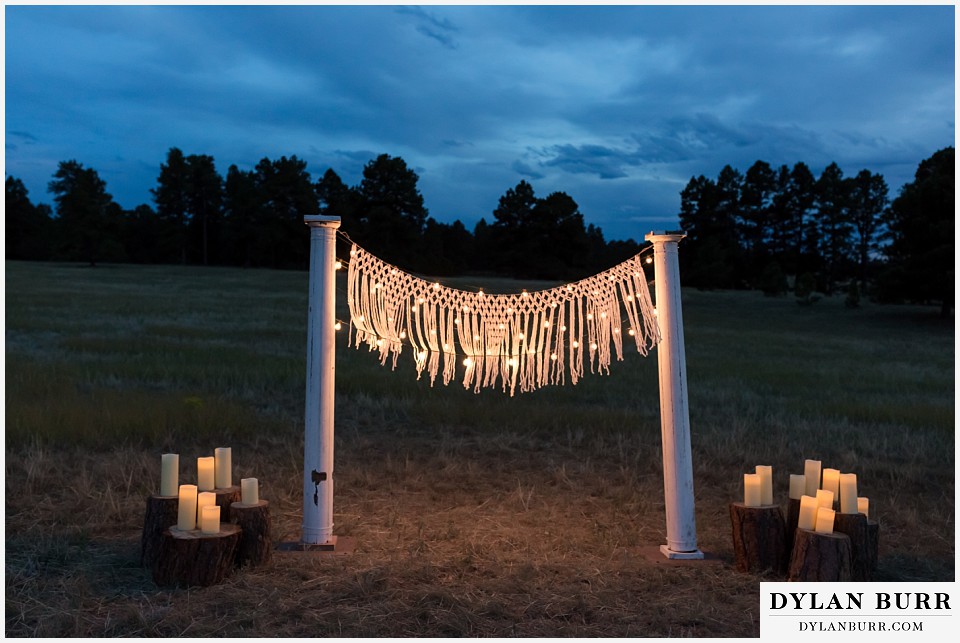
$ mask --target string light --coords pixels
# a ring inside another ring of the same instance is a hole
[[[502,385],[505,392],[528,391],[550,384],[575,383],[587,372],[608,372],[612,355],[622,360],[621,318],[623,307],[632,324],[628,334],[636,340],[637,351],[643,354],[659,339],[647,282],[640,267],[645,258],[639,254],[615,267],[577,282],[534,292],[524,290],[515,294],[491,294],[478,287],[471,291],[444,287],[437,281],[425,281],[383,262],[355,245],[351,253],[347,276],[347,298],[358,342],[379,353],[382,365],[393,355],[393,365],[404,344],[410,341],[418,373],[428,370],[431,382],[441,373],[444,385],[457,378],[460,363],[468,370],[459,372],[464,386],[478,391],[482,387]],[[426,359],[440,352],[455,359]],[[513,341],[514,355],[503,351]],[[570,355],[569,361],[562,358],[565,344]],[[545,358],[556,365],[544,368]],[[589,348],[589,363],[585,354],[581,348]]]

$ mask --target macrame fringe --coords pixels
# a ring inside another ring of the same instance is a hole
[[[581,281],[544,290],[511,294],[489,294],[452,289],[419,278],[390,265],[355,245],[351,249],[348,273],[348,302],[357,349],[362,344],[379,353],[382,365],[390,359],[394,370],[405,343],[411,345],[419,378],[426,369],[432,386],[441,372],[445,386],[457,377],[458,369],[463,368],[463,386],[478,393],[482,387],[496,388],[498,381],[504,392],[529,392],[547,385],[564,384],[568,376],[573,385],[583,376],[586,360],[591,373],[609,374],[612,348],[621,362],[624,334],[644,356],[660,338],[654,310],[639,254],[612,268]]]

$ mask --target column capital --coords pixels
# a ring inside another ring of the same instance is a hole
[[[661,243],[678,242],[687,236],[686,233],[681,230],[674,231],[652,231],[644,236],[644,240],[656,244]]]
[[[303,215],[304,223],[311,228],[331,228],[335,229],[340,228],[341,218],[338,216],[314,215]]]

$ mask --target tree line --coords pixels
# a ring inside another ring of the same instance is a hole
[[[48,186],[55,207],[32,203],[23,182],[13,176],[6,179],[6,255],[8,259],[84,261],[94,266],[99,262],[168,263],[306,269],[309,261],[309,236],[303,223],[303,214],[340,215],[342,230],[361,246],[404,269],[431,275],[449,275],[481,272],[534,279],[575,279],[612,265],[638,252],[641,246],[632,240],[606,242],[599,227],[585,224],[577,203],[562,191],[539,198],[525,180],[501,196],[490,224],[482,218],[471,231],[459,220],[447,225],[430,217],[417,185],[419,178],[402,158],[382,154],[366,164],[360,184],[348,187],[332,168],[314,183],[305,161],[295,156],[261,160],[253,170],[245,171],[232,164],[222,178],[211,155],[185,155],[179,148],[170,148],[151,193],[154,201],[125,211],[114,200],[96,171],[74,160],[61,162]]]
[[[865,170],[846,178],[837,163],[830,163],[817,178],[805,163],[775,168],[760,159],[743,173],[727,164],[713,180],[702,175],[691,178],[681,193],[680,227],[689,235],[680,256],[683,284],[707,289],[754,288],[775,295],[802,287],[831,295],[843,290],[857,298],[866,293],[880,301],[939,302],[947,315],[954,304],[954,148],[948,146],[920,163],[913,181],[905,185],[891,202],[884,176]]]
[[[355,242],[404,269],[431,275],[482,273],[536,279],[573,280],[611,266],[641,250],[636,240],[606,241],[600,228],[586,224],[575,200],[562,191],[538,197],[532,185],[522,180],[501,196],[489,222],[484,217],[470,231],[462,222],[442,223],[430,217],[417,185],[419,178],[402,158],[381,154],[366,164],[359,185],[347,186],[332,168],[315,182],[297,156],[261,160],[251,171],[231,165],[223,178],[211,157],[170,149],[151,191],[154,203],[125,210],[115,203],[97,172],[74,160],[61,162],[48,186],[55,206],[33,203],[19,178],[6,177],[6,258],[98,262],[170,263],[304,269],[308,266],[309,244],[302,217],[311,213],[341,216],[342,228]],[[683,284],[703,288],[757,288],[773,295],[801,287],[829,294],[851,291],[864,292],[881,301],[939,302],[948,315],[954,299],[954,149],[948,146],[920,163],[913,180],[891,202],[884,176],[863,170],[849,177],[833,162],[816,178],[805,163],[776,167],[758,160],[744,173],[726,165],[715,179],[693,176],[681,193],[680,226],[687,234],[680,257]]]

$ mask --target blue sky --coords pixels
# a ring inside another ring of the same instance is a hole
[[[726,163],[744,172],[758,159],[777,165],[806,162],[817,175],[833,160],[850,176],[864,168],[885,175],[892,198],[924,158],[955,142],[954,6],[358,6],[5,6],[5,10],[5,173],[23,179],[34,202],[52,202],[46,188],[59,161],[75,159],[99,172],[116,201],[126,208],[152,202],[150,193],[169,148],[213,156],[222,175],[232,163],[249,170],[261,159],[295,155],[305,160],[315,180],[331,167],[350,185],[358,184],[364,164],[382,153],[403,157],[416,172],[429,214],[441,222],[489,220],[501,194],[525,178],[540,197],[561,189],[576,199],[587,222],[601,226],[607,238],[641,238],[646,231],[676,227],[682,189],[693,175],[715,176]]]

